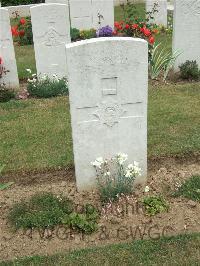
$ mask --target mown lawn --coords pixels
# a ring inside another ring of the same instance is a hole
[[[0,163],[6,165],[5,171],[9,171],[33,169],[53,168],[61,167],[73,164],[72,142],[70,121],[69,104],[67,96],[49,99],[30,99],[26,101],[12,101],[0,104],[0,134],[1,138],[0,159]],[[149,88],[148,117],[148,156],[167,156],[191,154],[200,150],[200,83],[188,83],[183,85],[168,85]]]
[[[94,248],[76,251],[64,255],[44,256],[37,256],[16,260],[12,262],[4,262],[0,263],[1,266],[9,266],[16,265],[20,266],[37,265],[58,265],[62,266],[67,265],[137,265],[147,265],[145,266],[154,265],[199,265],[200,259],[200,234],[194,234],[192,235],[185,235],[168,238],[162,238],[158,240],[142,240],[136,241],[130,244],[119,244],[98,248]]]

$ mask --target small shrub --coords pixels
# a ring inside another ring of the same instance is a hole
[[[15,92],[11,89],[7,88],[3,85],[0,85],[0,102],[7,102],[14,98],[15,98]]]
[[[70,31],[71,39],[73,42],[78,40],[79,38],[80,40],[80,30],[75,28],[71,28]]]
[[[179,66],[180,72],[180,76],[182,79],[193,80],[199,80],[200,78],[200,71],[198,67],[198,65],[196,61],[195,59],[195,61],[191,61],[187,60],[187,61]]]
[[[119,196],[123,194],[126,195],[133,193],[133,184],[137,176],[140,175],[141,170],[138,166],[138,162],[134,162],[134,164],[130,164],[126,167],[124,164],[128,157],[126,154],[119,153],[116,157],[114,157],[110,160],[103,160],[103,158],[98,158],[93,162],[91,163],[95,168],[97,175],[97,182],[101,200],[104,203],[117,200]]]
[[[2,6],[15,6],[19,5],[34,4],[41,3],[45,3],[45,0],[1,0]]]
[[[96,38],[96,30],[92,28],[93,29],[85,30],[81,30],[80,33],[80,38],[84,40],[87,39]]]
[[[101,27],[96,33],[97,37],[109,37],[113,36],[113,29],[109,26],[104,26],[106,27]]]
[[[65,216],[62,220],[62,224],[66,224],[73,229],[84,232],[87,234],[91,233],[97,230],[97,224],[96,222],[99,216],[99,215],[95,208],[93,206],[88,213],[87,208],[85,209],[85,213],[76,213],[74,212],[69,215]]]
[[[88,234],[91,233],[97,229],[97,220],[99,216],[96,208],[91,205],[86,204],[81,212],[76,212],[75,207],[72,201],[65,197],[57,197],[51,193],[42,193],[34,195],[28,202],[22,202],[14,205],[8,217],[9,222],[17,229],[24,228],[22,229],[37,228],[52,228],[59,224],[63,224],[67,225],[72,229],[84,232]]]
[[[30,17],[22,18],[18,18],[18,17],[14,20],[16,20],[16,25],[12,26],[11,30],[12,32],[13,38],[14,36],[14,41],[17,41],[19,45],[32,45],[33,43],[32,25]]]
[[[162,212],[164,212],[168,210],[169,206],[163,198],[159,196],[148,196],[150,197],[146,197],[143,199],[143,203],[145,207],[147,213],[152,216]]]
[[[66,79],[64,78],[61,79],[54,75],[53,78],[49,78],[46,74],[42,77],[37,77],[36,74],[33,74],[31,78],[28,79],[28,81],[27,90],[30,96],[40,98],[47,98],[59,96],[68,94],[68,88]]]
[[[177,58],[180,54],[180,52],[176,51],[173,53],[170,51],[165,50],[167,49],[159,49],[161,44],[158,44],[153,46],[151,57],[149,65],[149,71],[151,79],[157,79],[162,72],[163,76],[163,80],[164,82],[167,78],[169,71],[172,69]]]
[[[174,196],[182,196],[189,199],[200,202],[200,176],[192,176],[192,177],[183,183],[174,194]]]

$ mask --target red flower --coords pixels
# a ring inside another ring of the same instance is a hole
[[[20,37],[23,37],[25,35],[25,31],[24,30],[20,30],[22,31],[18,31],[20,32],[18,33]]]
[[[116,29],[121,30],[122,28],[121,23],[119,22],[115,22],[114,25]]]
[[[125,26],[125,29],[129,29],[130,27],[129,23],[128,25],[127,23]]]
[[[149,36],[149,43],[153,45],[155,41],[155,39],[152,35],[150,38]]]
[[[117,22],[114,22],[114,26],[117,27],[119,26],[119,22],[115,21]]]
[[[133,29],[137,29],[138,28],[138,24],[133,24],[132,27]]]
[[[0,59],[0,65],[3,64],[3,60],[1,56]]]
[[[144,33],[145,28],[140,28],[140,32]]]
[[[23,18],[20,19],[20,24],[23,25],[26,23],[26,20]]]
[[[144,28],[143,32],[146,37],[147,35],[147,37],[151,35],[151,31],[149,29],[145,28]]]
[[[153,29],[152,32],[156,34],[158,33],[158,29]]]
[[[11,26],[11,31],[13,36],[17,37],[19,34],[19,32],[17,30],[18,27],[17,26],[13,26],[12,28]]]
[[[117,35],[117,31],[115,29],[113,32],[113,35]]]

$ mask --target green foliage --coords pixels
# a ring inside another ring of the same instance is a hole
[[[71,40],[74,41],[78,41],[76,40],[80,39],[80,30],[76,28],[71,28],[70,30]]]
[[[23,28],[24,32],[25,30],[25,34],[22,38],[21,36],[19,40],[19,45],[23,46],[24,45],[32,45],[33,43],[33,39],[32,26],[31,19],[30,17],[26,17],[26,23]]]
[[[61,224],[67,224],[70,228],[88,233],[91,233],[97,229],[97,225],[98,213],[96,209],[91,205],[86,205],[82,212],[78,213],[75,211],[75,207],[72,201],[65,197],[57,197],[51,193],[43,193],[34,195],[28,202],[22,202],[14,205],[8,217],[10,223],[17,229],[22,228],[26,229],[31,228],[45,228],[49,227],[52,228],[56,225]],[[88,206],[90,206],[90,213],[88,210]]]
[[[30,17],[24,17],[26,18],[19,17],[17,10],[15,13],[16,18],[12,19],[12,25],[11,29],[14,42],[17,42],[19,46],[30,45],[34,44],[33,43],[32,25]]]
[[[179,66],[180,72],[180,76],[182,79],[191,80],[199,80],[200,78],[200,70],[196,61],[195,59],[195,61],[191,61],[187,60],[187,61]]]
[[[76,213],[74,212],[69,215],[65,216],[62,220],[62,224],[66,224],[73,229],[84,232],[84,233],[89,234],[97,230],[97,224],[96,222],[99,216],[98,212],[95,209],[93,213]]]
[[[162,197],[158,196],[148,196],[150,197],[146,197],[143,199],[143,203],[145,207],[147,213],[152,216],[162,212],[164,212],[168,210],[169,206],[165,200]]]
[[[98,189],[99,189],[101,201],[105,203],[110,201],[114,201],[118,199],[118,196],[124,194],[124,195],[128,195],[132,193],[133,191],[133,181],[130,180],[130,182],[125,182],[125,178],[124,177],[120,177],[114,182],[115,184],[113,185],[113,182],[107,182],[107,184],[105,186],[99,185]]]
[[[161,49],[159,49],[159,48],[161,44],[156,44],[158,45],[155,45],[152,51],[152,53],[149,68],[150,75],[151,79],[156,79],[163,71],[163,81],[165,81],[167,77],[170,70],[173,66],[177,58],[180,54],[180,53],[176,51],[173,53],[170,52],[172,51],[167,51],[165,48]]]
[[[46,78],[38,79],[33,79],[36,81],[32,82],[28,82],[27,89],[30,96],[40,98],[47,98],[59,96],[68,94],[68,88],[66,79],[51,79],[48,77],[44,77]]]
[[[14,184],[14,182],[10,182],[6,183],[2,184],[4,183],[0,183],[0,191],[3,190],[4,190],[8,188]]]
[[[96,30],[92,28],[93,29],[86,30],[82,30],[80,31],[80,35],[81,39],[85,40],[86,39],[96,38]]]
[[[45,3],[45,0],[1,0],[2,7],[3,6],[13,6],[22,5],[40,3]]]
[[[140,4],[139,5],[129,0],[127,0],[126,3],[120,4],[120,5],[122,12],[123,16],[123,20],[126,22],[131,22],[135,21],[136,16],[139,21],[143,21],[145,16],[145,6]],[[118,21],[118,18],[117,19]]]
[[[100,157],[95,160],[92,164],[96,170],[98,190],[99,190],[101,201],[105,203],[107,202],[114,201],[118,199],[120,195],[130,195],[133,191],[133,187],[135,179],[140,174],[141,170],[138,166],[139,164],[136,162],[127,166],[125,163],[128,157],[128,155],[122,153],[118,153],[115,157],[113,157],[109,160],[104,160]]]
[[[6,86],[0,85],[0,103],[3,102],[7,102],[14,98],[15,98],[15,93],[14,91],[10,89],[5,87]]]
[[[5,169],[5,164],[0,164],[0,175],[2,174],[4,167]]]
[[[184,196],[184,197],[195,201],[199,201],[200,203],[200,177],[198,174],[197,176],[193,176],[182,184],[179,188],[177,192],[174,193],[174,196]]]

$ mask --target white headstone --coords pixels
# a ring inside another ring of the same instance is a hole
[[[34,44],[36,63],[37,70],[37,74],[42,75],[46,74],[51,78],[55,73],[61,78],[66,77],[67,68],[66,64],[65,55],[65,45],[71,42],[70,36],[70,32],[69,13],[68,6],[63,4],[42,4],[31,8],[31,19],[32,23]]]
[[[101,38],[82,41],[67,45],[66,51],[68,70],[69,91],[72,125],[74,155],[77,186],[79,190],[88,189],[95,186],[95,172],[90,163],[98,157],[110,158],[120,152],[128,154],[130,162],[135,160],[139,162],[143,171],[142,176],[138,181],[143,182],[147,174],[147,104],[148,48],[147,42],[141,39],[128,38],[124,37],[109,38]]]
[[[114,23],[114,5],[113,0],[69,0],[70,7],[70,11],[71,25],[73,28],[84,29],[88,29],[93,28],[98,29],[99,27],[99,19],[98,15],[101,15],[100,22],[101,20],[101,27],[109,25],[109,26],[113,27]]]
[[[147,12],[151,12],[154,5],[154,3],[158,3],[158,5],[156,9],[159,11],[153,15],[154,17],[154,19],[150,22],[156,23],[158,25],[162,25],[167,26],[167,0],[146,0],[146,10]]]
[[[45,3],[49,4],[50,3],[54,3],[67,4],[68,6],[68,0],[45,0]]]
[[[9,14],[7,10],[3,8],[0,8],[0,36],[0,56],[1,56],[3,60],[3,64],[8,71],[6,75],[3,75],[3,77],[1,83],[3,83],[8,87],[15,88],[19,87],[19,83],[17,69],[14,49],[10,23]]]
[[[174,19],[173,34],[173,51],[179,50],[181,54],[177,59],[175,65],[175,70],[178,70],[178,66],[183,63],[184,63],[188,60],[196,60],[200,68],[200,0],[183,0],[179,1],[175,1]]]

